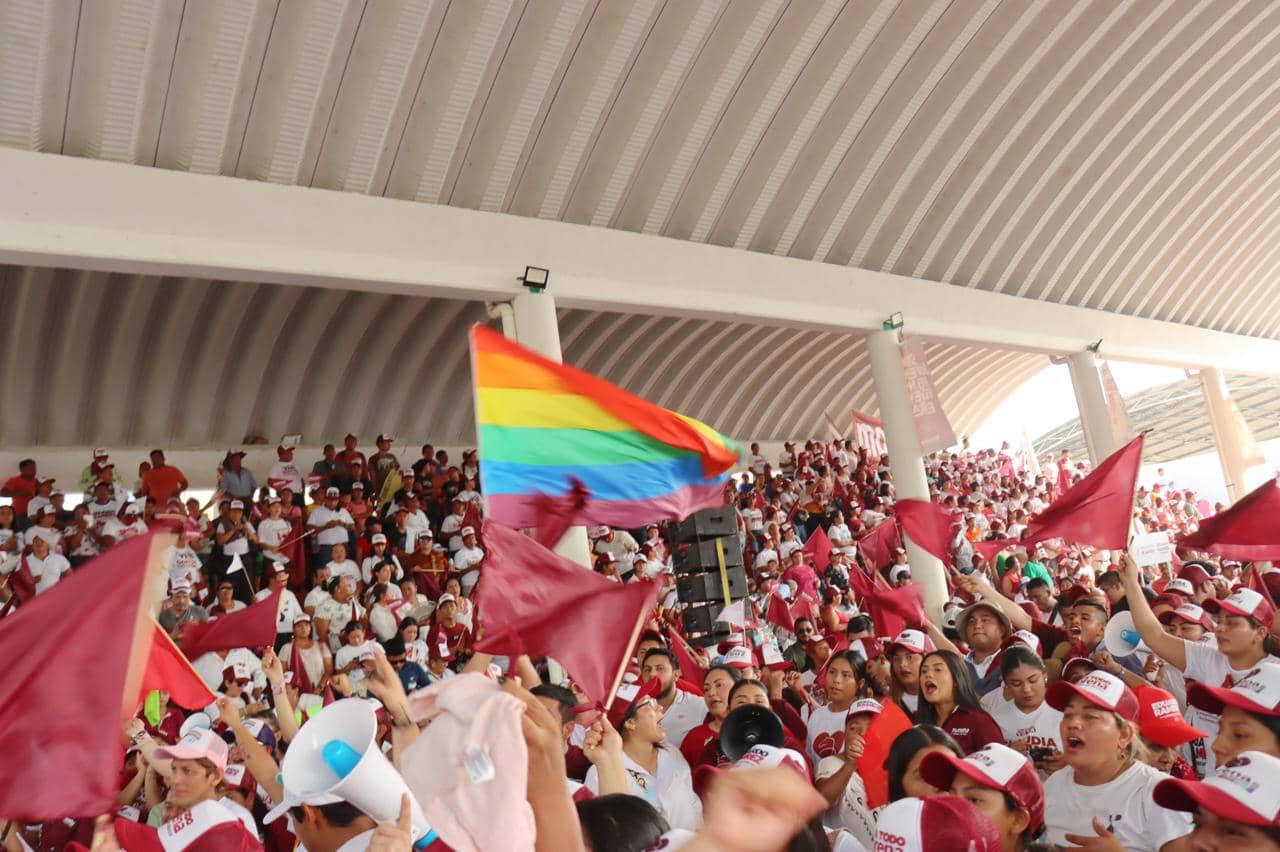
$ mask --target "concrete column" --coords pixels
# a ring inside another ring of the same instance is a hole
[[[504,334],[515,339],[520,344],[556,362],[562,362],[562,356],[555,301],[547,290],[536,292],[526,292],[515,295],[510,304],[510,317],[500,308]],[[587,567],[593,567],[586,527],[572,527],[553,550],[559,554]]]
[[[931,499],[923,461],[923,455],[907,388],[906,374],[902,362],[898,331],[872,331],[865,339],[878,405],[890,456],[890,467],[897,498]],[[934,619],[940,618],[943,605],[949,597],[944,567],[941,561],[906,538],[905,545],[914,580],[923,586],[926,609]]]
[[[1236,415],[1230,404],[1230,396],[1222,371],[1216,368],[1203,368],[1198,373],[1227,490],[1229,502],[1233,503],[1246,494],[1248,489],[1245,481],[1246,463],[1240,434],[1234,421]]]
[[[1071,354],[1066,358],[1091,463],[1096,466],[1118,449],[1097,358],[1093,351],[1083,350]]]

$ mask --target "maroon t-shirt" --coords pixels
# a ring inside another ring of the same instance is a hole
[[[958,743],[965,755],[970,754],[991,743],[1005,743],[1002,731],[989,714],[980,710],[976,711],[958,707],[941,726]]]

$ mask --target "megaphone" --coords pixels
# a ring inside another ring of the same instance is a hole
[[[783,724],[777,715],[769,708],[753,704],[738,707],[726,716],[721,726],[720,745],[726,756],[733,761],[737,761],[755,745],[764,745],[782,748],[785,738]]]
[[[1126,611],[1113,614],[1104,633],[1104,642],[1106,649],[1113,657],[1118,658],[1130,655],[1138,651],[1149,651],[1135,628],[1131,613]]]
[[[350,698],[334,702],[307,722],[290,743],[281,766],[283,785],[300,796],[327,794],[348,802],[381,824],[395,824],[398,820],[402,796],[409,792],[414,848],[424,848],[438,838],[404,780],[383,754],[376,741],[377,721],[373,706],[364,699]]]

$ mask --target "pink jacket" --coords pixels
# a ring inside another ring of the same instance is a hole
[[[479,673],[468,673],[442,681],[409,696],[408,711],[414,721],[427,726],[401,756],[399,769],[428,820],[444,842],[458,852],[530,852],[535,848],[536,831],[533,813],[527,801],[528,754],[522,731],[523,701],[501,691],[491,678]]]

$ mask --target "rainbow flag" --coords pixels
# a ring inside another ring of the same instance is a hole
[[[699,509],[723,504],[725,481],[742,454],[739,446],[699,421],[654,405],[582,370],[550,360],[519,345],[488,327],[477,325],[471,331],[472,370],[480,456],[480,476],[490,518],[512,527],[535,527],[546,496],[567,494],[575,477],[588,487],[590,499],[578,522],[633,528],[653,520],[683,518]]]

